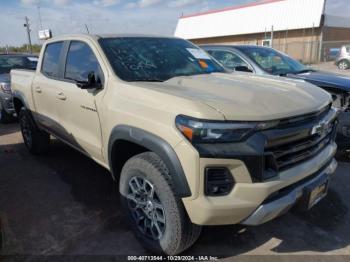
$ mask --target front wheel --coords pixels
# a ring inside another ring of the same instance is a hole
[[[24,143],[28,150],[33,154],[40,154],[44,153],[48,150],[50,141],[50,135],[46,132],[39,129],[35,123],[30,113],[24,108],[23,107],[20,111],[19,116],[19,120]]]
[[[349,62],[345,60],[341,60],[338,64],[338,68],[341,70],[346,70],[350,68],[350,62]]]
[[[168,170],[159,156],[151,152],[147,152],[130,158],[122,169],[119,187],[124,208],[127,214],[132,228],[138,239],[145,248],[155,254],[160,254],[175,255],[180,253],[191,246],[198,239],[202,227],[192,224],[185,210],[181,200],[174,192],[172,180]]]

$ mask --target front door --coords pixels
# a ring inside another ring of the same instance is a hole
[[[87,43],[79,41],[71,41],[69,45],[66,57],[66,63],[63,77],[64,79],[60,86],[61,90],[61,99],[59,108],[60,120],[66,132],[63,138],[77,148],[93,158],[102,161],[102,139],[98,109],[95,101],[103,95],[103,89],[82,89],[77,86],[77,81],[87,81],[88,75],[92,73],[96,76],[96,80],[103,84],[104,80],[103,72],[97,59],[93,51]]]

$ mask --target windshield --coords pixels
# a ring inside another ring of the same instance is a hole
[[[224,68],[216,62],[203,50],[182,39],[164,38],[136,37],[123,37],[119,38],[102,38],[99,41],[116,75],[124,81],[164,81],[177,76],[187,76],[201,74],[209,74],[215,72],[225,72]]]
[[[274,50],[270,48],[256,47],[249,47],[245,48],[240,48],[241,53],[242,52],[255,62],[258,66],[266,72],[270,74],[276,75],[295,74],[310,71],[310,69],[296,60],[293,59],[288,56]]]
[[[38,59],[37,57],[33,56],[25,56],[13,55],[15,56],[7,55],[2,55],[4,56],[0,56],[0,74],[5,74],[9,73],[13,69],[28,69],[35,70],[37,65]]]

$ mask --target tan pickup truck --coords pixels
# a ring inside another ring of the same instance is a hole
[[[337,118],[337,112],[331,107],[332,99],[328,93],[303,81],[242,74],[229,74],[203,51],[189,42],[176,38],[129,35],[73,35],[49,40],[43,46],[36,72],[21,70],[12,70],[11,77],[15,109],[19,117],[25,145],[34,154],[44,153],[48,149],[51,135],[88,156],[109,170],[118,183],[122,204],[134,232],[143,245],[154,253],[177,254],[191,246],[199,236],[203,225],[226,225],[230,224],[259,225],[277,217],[296,205],[302,209],[308,210],[326,195],[331,176],[337,165],[334,157],[337,147],[334,142]]]

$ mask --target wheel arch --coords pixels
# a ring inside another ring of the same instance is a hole
[[[149,151],[156,153],[160,157],[167,167],[174,183],[176,194],[182,198],[191,196],[191,192],[185,175],[180,162],[176,154],[171,145],[161,138],[144,130],[134,127],[123,125],[113,127],[108,144],[108,159],[112,175],[115,180],[117,180],[122,167],[129,158],[137,154]]]
[[[17,93],[16,92],[13,96],[13,102],[16,114],[19,115],[19,113],[21,109],[23,106],[27,108],[28,108],[28,103],[27,103],[25,98]]]

